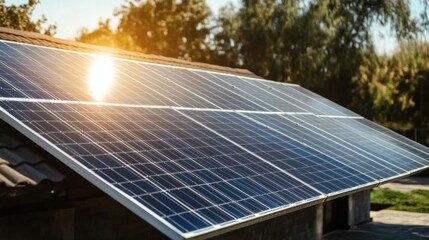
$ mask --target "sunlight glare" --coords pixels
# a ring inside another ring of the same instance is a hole
[[[112,59],[106,56],[96,56],[93,62],[89,73],[88,80],[89,85],[92,96],[96,101],[102,101],[105,97],[107,93],[113,82],[115,73]]]

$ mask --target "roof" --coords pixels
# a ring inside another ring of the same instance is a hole
[[[35,186],[43,182],[61,182],[66,178],[62,173],[49,163],[48,159],[53,157],[41,150],[33,143],[28,139],[2,121],[0,121],[0,187],[14,187]]]
[[[0,39],[10,41],[54,48],[91,53],[105,53],[107,52],[117,57],[128,59],[161,64],[191,68],[209,71],[219,72],[242,76],[257,78],[262,78],[245,69],[232,68],[208,64],[203,63],[199,63],[173,58],[135,52],[100,46],[92,45],[73,41],[60,39],[37,33],[28,32],[16,30],[0,27]]]

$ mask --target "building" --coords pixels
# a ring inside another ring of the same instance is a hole
[[[338,229],[342,229],[370,221],[370,189],[381,183],[403,177],[429,168],[429,152],[427,148],[413,143],[382,129],[372,135],[360,138],[356,135],[342,135],[345,139],[356,140],[348,143],[337,137],[324,144],[319,138],[321,131],[304,129],[298,124],[292,127],[315,134],[300,136],[300,133],[291,138],[303,145],[307,151],[325,149],[332,145],[343,151],[344,155],[327,151],[316,157],[323,164],[311,166],[293,167],[296,173],[283,175],[289,182],[304,184],[288,186],[281,196],[288,197],[291,192],[302,198],[296,203],[261,213],[258,209],[248,218],[243,217],[229,222],[221,219],[217,225],[190,231],[193,235],[178,234],[169,228],[169,222],[162,226],[163,220],[157,219],[146,210],[140,210],[131,198],[125,198],[117,193],[117,189],[130,195],[136,189],[131,189],[132,185],[121,185],[119,180],[107,184],[87,172],[89,168],[72,164],[61,157],[64,153],[44,142],[39,141],[40,134],[34,134],[36,127],[31,121],[40,117],[40,122],[55,121],[47,115],[41,116],[45,108],[59,103],[67,105],[80,106],[69,93],[77,93],[67,85],[58,86],[58,89],[50,88],[54,77],[48,70],[61,66],[72,66],[76,52],[93,53],[106,53],[121,58],[163,65],[181,67],[250,78],[260,78],[249,71],[222,67],[99,47],[57,39],[38,34],[0,28],[0,74],[0,105],[3,109],[0,132],[0,239],[166,239],[170,237],[181,238],[246,239],[321,239],[325,233]],[[249,152],[250,146],[243,147],[236,139],[228,148],[239,147],[234,151],[247,150],[239,153],[257,161],[262,159],[261,164],[265,168],[260,170],[257,165],[252,165],[255,171],[263,171],[267,169],[279,169],[278,163],[263,160],[270,157],[261,152]],[[338,119],[359,119],[345,110],[311,93],[302,90],[310,101],[306,106],[312,108],[327,107],[340,108]],[[286,131],[264,122],[262,129],[243,129],[242,135],[237,137],[243,139],[254,131],[272,131],[275,139],[287,150]],[[54,53],[53,49],[63,49],[64,59],[55,58],[45,65],[38,65],[43,57],[38,55],[49,49],[50,53]],[[134,175],[128,172],[118,175],[112,166],[104,172],[99,169],[89,169],[100,176],[133,179]],[[345,167],[326,174],[322,171],[314,173],[306,169],[316,166],[327,171],[338,166],[329,162],[341,163]],[[243,182],[239,182],[246,194],[263,189],[267,190],[269,185],[254,189]],[[314,180],[314,184],[308,184],[302,180],[307,176],[318,177],[329,179],[326,183]],[[34,79],[38,81],[47,81],[37,85],[45,87],[37,89],[22,83]],[[57,99],[47,99],[50,94],[56,94],[64,87],[63,98]],[[73,118],[72,107],[57,110],[68,112],[67,118]],[[262,200],[252,201],[246,209],[256,208]],[[306,155],[300,159],[304,162],[315,162],[309,158],[316,155]],[[26,116],[32,116],[26,124],[35,128],[22,128]],[[183,131],[177,127],[175,135],[183,134],[192,130],[187,128]],[[73,70],[64,68],[57,71],[65,74],[73,74]],[[28,111],[19,104],[39,106]],[[134,107],[123,104],[112,103],[110,107]],[[49,138],[63,143],[67,141],[59,135],[55,138]],[[213,132],[223,132],[219,136],[227,134],[224,129],[216,129],[212,126]],[[175,162],[157,162],[167,168]],[[275,206],[277,198],[264,198]],[[235,110],[219,111],[227,115],[233,115]],[[23,46],[22,52],[13,52],[16,46]],[[83,154],[68,154],[77,160]],[[362,174],[355,169],[366,169],[373,168]],[[385,139],[388,147],[376,142]],[[205,216],[215,218],[221,216],[213,213]],[[265,193],[252,196],[252,200],[265,195]],[[199,205],[190,198],[189,205]],[[113,164],[109,158],[105,158],[106,164]],[[30,59],[35,53],[40,60]],[[209,208],[201,208],[200,216]],[[310,145],[316,141],[320,141],[318,146]],[[35,65],[24,65],[25,60]],[[368,142],[359,145],[359,139]],[[67,65],[62,65],[61,60],[67,61]],[[181,76],[170,73],[172,78]],[[164,217],[171,219],[178,214]],[[219,137],[216,141],[224,141],[223,137]],[[93,145],[105,143],[93,141]],[[35,69],[34,75],[27,70]],[[354,164],[352,168],[343,163]],[[243,114],[254,114],[246,110]],[[259,122],[264,120],[253,116]],[[167,178],[174,184],[175,179]],[[87,111],[83,106],[79,111]],[[211,125],[209,120],[203,125]],[[209,130],[203,134],[213,134]],[[53,135],[46,134],[43,139]],[[233,139],[234,135],[224,138]],[[112,155],[121,153],[112,151]],[[347,160],[339,156],[348,156]],[[107,170],[113,175],[106,175]],[[196,141],[193,147],[199,146]],[[134,181],[142,181],[141,177]],[[190,213],[197,209],[189,209]],[[289,114],[282,110],[283,115]],[[364,145],[370,143],[375,146]],[[307,170],[309,175],[303,174]],[[176,226],[183,226],[184,222]],[[249,88],[245,91],[253,91]],[[228,172],[227,167],[223,171]],[[308,193],[306,197],[301,196]]]

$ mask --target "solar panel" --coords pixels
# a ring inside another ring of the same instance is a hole
[[[304,110],[297,106],[291,104],[287,102],[282,99],[272,96],[268,95],[264,92],[254,88],[254,87],[236,76],[224,75],[199,71],[193,71],[197,74],[231,91],[234,91],[234,93],[259,105],[265,108],[266,110],[271,111],[299,112],[303,112]]]
[[[427,158],[429,152],[427,148],[412,141],[408,139],[403,138],[402,141],[398,141],[392,136],[392,132],[384,131],[385,135],[379,134],[373,134],[379,132],[374,130],[374,128],[371,128],[366,125],[370,121],[363,119],[336,119],[335,121],[339,122],[343,126],[348,128],[364,137],[369,140],[369,144],[374,144],[377,146],[382,146],[388,148],[392,154],[399,154],[406,157],[407,161],[411,161],[415,163],[418,163],[424,166],[428,164],[429,162]]]
[[[91,69],[102,57],[84,54],[66,52],[50,49],[37,48],[25,45],[6,43],[1,43],[0,48],[3,58],[0,62],[0,78],[2,87],[1,96],[8,97],[79,101],[94,101],[92,89],[88,88],[88,76]],[[180,88],[166,77],[158,74],[147,68],[145,64],[130,61],[126,62],[109,58],[108,67],[113,68],[116,80],[109,89],[109,94],[106,94],[104,101],[113,103],[151,105],[174,106],[200,108],[218,108],[213,104]]]
[[[325,194],[329,194],[345,190],[373,182],[375,180],[334,159],[287,136],[271,130],[248,119],[236,113],[220,112],[187,111],[185,114],[205,125],[250,151],[265,159],[277,167],[290,173],[314,187]]]
[[[328,198],[374,186],[380,183],[427,168],[429,157],[428,148],[413,142],[369,121],[346,109],[296,85],[284,84],[205,71],[152,64],[101,56],[0,41],[0,117],[108,194],[171,238],[180,239],[197,237],[204,238],[270,218],[304,206],[320,203]]]
[[[366,155],[370,158],[377,159],[378,162],[387,166],[396,166],[403,174],[423,167],[429,165],[428,158],[424,159],[409,151],[380,135],[375,131],[368,132],[364,125],[358,125],[356,119],[345,119],[343,118],[327,120],[319,117],[307,115],[295,119],[301,120],[302,125],[310,126],[313,129],[318,129],[317,131],[323,132],[345,142],[352,143],[354,149]]]
[[[276,82],[270,81],[258,81],[257,79],[253,79],[257,81],[248,80],[248,82],[257,87],[263,90],[267,93],[282,99],[291,103],[298,106],[305,111],[313,113],[317,115],[347,116],[360,116],[351,111],[320,96],[312,92],[297,85],[291,84],[284,84]]]
[[[246,115],[260,123],[265,125],[272,129],[292,138],[334,159],[339,162],[356,170],[376,180],[388,179],[394,176],[404,173],[404,170],[383,159],[379,159],[356,147],[349,142],[341,139],[337,139],[329,134],[329,132],[324,132],[317,128],[313,128],[300,120],[298,120],[304,118],[299,115],[292,116],[265,114],[249,114]],[[334,131],[338,131],[347,132],[347,129],[342,129],[339,124]],[[323,122],[330,122],[330,119],[322,119],[318,118],[318,121]],[[314,116],[305,116],[306,119],[315,118]],[[308,122],[315,122],[312,120],[308,120]]]
[[[72,158],[103,181],[102,188],[112,187],[123,195],[131,198],[165,220],[183,234],[206,228],[213,228],[219,224],[238,220],[243,217],[250,217],[274,210],[284,209],[293,204],[321,197],[321,194],[303,182],[250,153],[172,109],[157,109],[102,106],[83,104],[47,103],[34,102],[0,102],[0,106],[26,127],[64,153],[68,159]]]
[[[165,76],[179,88],[186,92],[199,98],[203,98],[220,108],[225,109],[238,110],[236,109],[254,111],[267,111],[267,109],[251,101],[250,99],[235,92],[231,91],[232,87],[224,87],[201,76],[194,71],[189,71],[185,69],[172,68],[153,65],[145,66],[158,74]]]
[[[429,153],[429,149],[425,146],[420,144],[405,137],[390,130],[386,128],[376,124],[366,119],[357,119],[355,121],[365,126],[356,125],[362,130],[365,129],[364,131],[369,134],[376,132],[380,135],[379,136],[398,145],[402,148],[406,149],[412,152],[416,155],[427,159]]]
[[[347,116],[359,116],[359,115],[345,108],[340,105],[328,100],[329,99],[323,98],[323,97],[300,86],[296,85],[291,87],[301,93],[299,98],[303,99],[301,100],[303,101],[307,101],[304,99],[309,99],[308,105],[315,107],[313,108],[323,109],[324,113],[327,115],[337,115],[335,114],[339,112],[343,113],[338,115],[342,116],[340,115]],[[279,87],[278,91],[282,89],[280,88]]]

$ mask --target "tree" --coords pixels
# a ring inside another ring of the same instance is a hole
[[[392,128],[399,130],[403,130],[408,128],[425,127],[429,126],[429,96],[426,94],[429,89],[429,64],[428,60],[429,52],[429,47],[428,43],[413,41],[401,45],[399,51],[391,56],[384,56],[378,57],[370,56],[366,56],[357,74],[354,79],[356,86],[353,103],[356,108],[367,116]]]
[[[119,18],[119,24],[116,30],[111,31],[108,22],[100,23],[99,28],[91,32],[84,30],[76,40],[80,41],[92,43],[96,42],[125,49],[166,56],[205,62],[209,61],[209,56],[208,35],[210,30],[208,25],[208,21],[211,14],[210,10],[204,0],[148,0],[143,2],[137,1],[129,1],[118,10],[115,15]],[[106,38],[110,38],[114,42],[110,42]]]
[[[257,74],[272,80],[298,83],[305,87],[313,90],[343,105],[349,105],[351,101],[351,92],[354,88],[352,79],[366,52],[373,51],[371,31],[371,26],[375,23],[385,24],[390,23],[392,29],[401,40],[412,37],[418,30],[417,20],[410,16],[409,3],[405,0],[364,0],[360,1],[346,0],[281,0],[243,0],[240,7],[236,13],[227,15],[228,19],[220,18],[221,29],[226,29],[227,33],[220,31],[215,37],[215,42],[220,43],[220,49],[227,49],[236,53],[229,53],[229,56],[237,56],[238,59],[229,59],[228,63],[251,70]],[[226,51],[218,52],[215,58],[217,64],[222,64]]]
[[[48,19],[42,14],[41,18],[35,21],[31,20],[32,14],[35,8],[39,2],[38,0],[30,0],[26,3],[18,6],[14,5],[6,6],[5,4],[5,0],[0,0],[0,26],[24,31],[28,31],[42,33],[51,36],[55,34],[56,26],[54,25],[46,25]]]
[[[217,25],[212,31],[212,42],[211,44],[213,49],[211,62],[215,64],[227,66],[232,67],[237,67],[241,65],[239,61],[240,60],[239,51],[237,50],[238,46],[236,46],[237,42],[236,41],[238,32],[238,27],[240,24],[240,20],[236,14],[236,10],[233,4],[230,3],[220,9],[219,14],[217,20],[216,18]]]
[[[120,48],[122,46],[118,46],[118,42],[117,36],[113,31],[110,26],[110,19],[105,20],[107,21],[99,21],[98,26],[99,27],[90,32],[87,28],[83,28],[80,33],[80,35],[75,39],[78,41],[96,45],[114,47]]]

